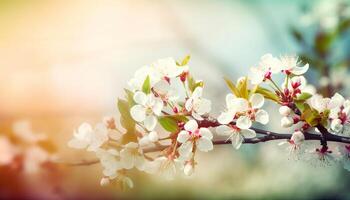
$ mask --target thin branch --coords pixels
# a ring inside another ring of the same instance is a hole
[[[343,143],[350,144],[350,138],[331,134],[322,126],[317,126],[321,133],[322,134],[317,134],[305,132],[304,133],[305,140],[316,140],[321,141],[321,145],[327,145],[327,141],[338,142]],[[282,140],[282,139],[286,140],[291,138],[292,134],[277,133],[256,128],[250,128],[254,130],[257,134],[264,135],[259,137],[253,138],[245,138],[243,142],[245,144],[253,144],[270,141],[277,140]],[[68,166],[86,166],[96,164],[100,162],[97,158],[92,160],[84,160],[72,163],[56,162],[56,164],[60,164]],[[199,127],[205,127],[207,128],[212,127],[216,127],[222,125],[213,119],[206,119],[201,121],[198,121]],[[157,146],[144,149],[143,150],[144,153],[150,153],[157,152],[165,150],[169,146],[163,145],[161,146]],[[213,141],[213,145],[219,145],[229,144],[233,143],[229,140],[217,140]]]

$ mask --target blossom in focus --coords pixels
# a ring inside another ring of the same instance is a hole
[[[172,58],[163,58],[165,59],[160,59],[153,63],[151,66],[157,72],[158,72],[160,77],[164,79],[177,77],[178,76],[188,69],[188,67],[186,66],[177,66],[176,61]]]
[[[288,75],[290,74],[297,75],[301,75],[305,73],[309,68],[309,64],[305,64],[304,66],[299,66],[300,64],[297,57],[295,56],[282,56],[280,59],[281,70]]]
[[[178,134],[177,139],[178,142],[182,143],[183,146],[188,146],[185,151],[180,151],[180,154],[185,155],[185,156],[191,154],[193,147],[193,145],[196,145],[197,149],[204,152],[207,152],[213,149],[213,145],[212,140],[213,136],[211,132],[208,128],[198,128],[198,123],[194,120],[190,120],[184,125],[185,130],[182,131]]]
[[[152,131],[156,126],[157,122],[157,118],[161,113],[163,106],[163,101],[152,94],[146,94],[143,92],[139,91],[135,93],[133,97],[136,104],[131,108],[130,113],[133,119],[138,122],[143,122],[143,123],[145,127],[148,131]]]
[[[219,123],[224,124],[228,124],[236,118],[236,124],[238,128],[243,129],[249,129],[254,121],[260,122],[262,124],[267,124],[269,120],[268,114],[264,109],[260,109],[264,103],[264,97],[260,94],[253,94],[249,99],[249,101],[243,98],[237,98],[232,94],[228,94],[226,97],[227,111],[223,112],[218,118]]]
[[[248,129],[240,129],[238,126],[234,125],[221,125],[215,129],[218,135],[229,137],[228,138],[229,141],[230,139],[234,148],[239,149],[245,138],[252,138],[256,137],[256,133],[254,130]]]
[[[211,101],[202,97],[203,88],[201,87],[196,87],[196,88],[193,92],[190,98],[186,101],[185,106],[186,110],[190,112],[192,112],[192,116],[197,119],[200,120],[203,118],[201,116],[206,114],[210,112],[211,108]]]
[[[271,75],[274,74],[278,73],[281,71],[281,67],[280,62],[278,58],[274,57],[270,54],[266,54],[262,56],[259,64],[258,67],[254,68],[254,67],[250,69],[251,71],[249,77],[253,84],[257,85],[264,81],[268,79],[271,79]]]

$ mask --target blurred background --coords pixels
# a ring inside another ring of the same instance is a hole
[[[205,96],[213,101],[214,116],[224,108],[224,99],[228,91],[221,77],[228,76],[233,80],[248,73],[250,67],[255,65],[263,54],[270,53],[274,55],[297,54],[302,60],[310,63],[312,67],[308,77],[321,93],[328,95],[341,90],[346,97],[350,95],[348,88],[350,55],[350,9],[347,1],[318,1],[228,0],[163,0],[0,0],[0,134],[8,136],[16,143],[12,136],[14,131],[13,124],[21,120],[29,120],[34,131],[46,134],[51,143],[39,144],[45,149],[68,161],[87,159],[94,156],[69,149],[66,144],[75,129],[83,122],[97,123],[106,115],[117,115],[116,102],[127,82],[138,68],[159,58],[171,56],[179,60],[189,53],[192,57],[190,63],[192,73],[197,78],[205,81]],[[190,179],[181,177],[171,182],[164,182],[150,176],[135,174],[135,190],[124,192],[112,187],[101,187],[98,182],[102,176],[100,166],[70,167],[48,166],[49,172],[32,174],[21,173],[20,167],[0,167],[0,197],[8,198],[18,194],[32,198],[63,199],[85,198],[89,199],[150,198],[245,199],[278,199],[282,198],[311,199],[350,199],[350,174],[340,166],[336,165],[324,168],[317,168],[305,162],[290,161],[284,148],[276,147],[278,142],[256,145],[245,145],[237,152],[230,146],[221,146],[206,155],[200,155],[196,175]],[[272,120],[270,130],[280,131],[278,119]]]

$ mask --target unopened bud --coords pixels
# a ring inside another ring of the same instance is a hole
[[[192,162],[189,162],[185,165],[184,170],[184,174],[188,176],[190,176],[194,173],[194,169],[193,164]]]
[[[291,127],[294,123],[294,120],[292,118],[288,117],[283,117],[281,120],[281,126],[285,128]]]
[[[281,106],[279,109],[279,113],[283,116],[287,116],[291,113],[291,109],[287,106]]]

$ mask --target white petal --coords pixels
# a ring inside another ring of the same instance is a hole
[[[154,129],[156,126],[157,122],[157,118],[153,115],[150,115],[146,117],[144,121],[144,125],[147,130],[150,131],[154,130]]]
[[[195,113],[196,111],[199,115],[203,115],[210,112],[211,108],[211,101],[206,99],[201,99],[197,102],[196,103],[194,107]]]
[[[184,143],[178,148],[178,150],[179,154],[183,157],[187,159],[188,159],[188,158],[191,154],[192,153],[193,145],[192,141],[188,141]]]
[[[164,105],[162,100],[158,98],[154,100],[156,101],[155,102],[152,108],[153,113],[158,116],[160,115]]]
[[[309,64],[304,65],[303,67],[299,67],[295,66],[292,70],[291,72],[295,75],[301,75],[305,73],[309,68]]]
[[[143,105],[145,105],[148,99],[147,95],[144,93],[140,91],[137,92],[136,91],[133,97],[134,101],[138,104]]]
[[[145,107],[144,107],[140,105],[136,105],[134,106],[130,109],[130,113],[132,117],[135,121],[140,122],[144,121],[146,117],[146,111]]]
[[[255,118],[255,119],[257,122],[261,122],[260,123],[265,125],[266,124],[269,122],[269,117],[268,113],[264,110],[260,110],[256,113]]]
[[[196,87],[196,88],[192,94],[191,96],[193,99],[197,99],[201,97],[202,95],[203,88],[201,87]]]
[[[205,137],[201,137],[198,141],[197,139],[197,146],[200,151],[207,152],[213,149],[213,145],[212,141]]]
[[[131,154],[127,149],[123,149],[120,153],[121,159],[122,164],[125,169],[130,169],[134,167],[134,155]]]
[[[154,142],[158,141],[159,138],[157,132],[153,131],[148,134],[149,141]]]
[[[134,156],[134,162],[135,166],[138,170],[143,171],[145,167],[145,162],[146,162],[144,157],[139,155],[140,156]]]
[[[235,149],[239,149],[244,139],[240,134],[234,134],[231,139],[232,143],[232,145]]]
[[[185,107],[187,111],[192,111],[193,105],[193,100],[194,99],[190,98],[185,102]]]
[[[92,132],[93,130],[91,125],[87,123],[82,123],[84,124],[81,124],[78,130],[78,133],[81,133]]]
[[[229,136],[233,133],[234,133],[233,129],[228,126],[224,125],[221,125],[216,128],[216,132],[218,135],[225,136]]]
[[[248,129],[242,129],[240,132],[240,134],[244,136],[244,138],[252,138],[256,137],[256,132],[254,130]]]
[[[342,104],[343,104],[345,100],[343,96],[342,96],[338,93],[336,93],[336,95],[335,93],[329,102],[329,106],[328,104],[329,109],[331,109],[342,106]]]
[[[227,94],[226,97],[226,105],[228,108],[231,107],[232,104],[231,104],[234,100],[234,99],[238,98],[231,93],[229,94]]]
[[[205,137],[211,140],[213,137],[213,136],[211,132],[208,128],[200,128],[200,130],[199,131],[201,136],[204,137]]]
[[[251,127],[252,123],[252,122],[249,117],[245,116],[242,116],[238,118],[236,122],[237,127],[241,129],[249,129]]]
[[[221,124],[226,124],[230,123],[233,119],[235,115],[235,113],[231,112],[223,112],[223,114],[222,112],[218,118],[218,122]]]
[[[184,125],[185,130],[193,132],[198,129],[198,125],[196,121],[194,120],[189,120],[185,125],[185,127]]]
[[[178,134],[177,139],[177,141],[181,143],[185,143],[190,137],[189,133],[186,131],[182,131]]]
[[[227,109],[231,110],[232,109],[237,111],[235,112],[243,112],[247,110],[248,110],[249,106],[249,102],[245,99],[241,98],[237,98],[232,101],[234,102],[231,102],[231,106]]]
[[[260,108],[262,107],[264,103],[264,99],[263,95],[259,94],[255,93],[257,94],[253,94],[250,98],[250,101],[252,105],[253,108]]]
[[[71,148],[79,149],[83,149],[87,147],[89,143],[87,140],[79,140],[75,138],[71,139],[68,143],[68,146]]]

